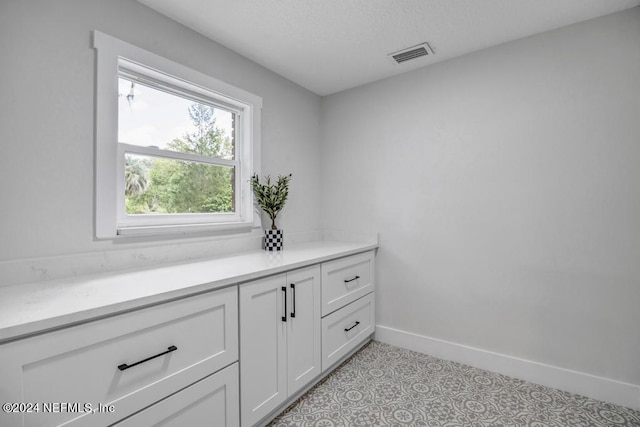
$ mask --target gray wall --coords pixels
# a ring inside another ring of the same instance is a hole
[[[276,175],[292,172],[291,199],[279,220],[280,226],[290,233],[319,229],[319,131],[320,97],[308,91],[132,0],[101,0],[11,1],[3,0],[0,6],[0,86],[0,140],[2,147],[0,158],[0,271],[14,271],[6,264],[36,257],[45,257],[106,251],[110,253],[138,249],[130,256],[142,261],[150,258],[163,259],[162,244],[178,258],[176,246],[206,245],[209,239],[204,237],[185,239],[133,239],[126,243],[94,242],[94,119],[95,53],[91,43],[91,31],[96,29],[191,67],[262,97],[262,173]],[[91,271],[92,265],[100,261],[84,260],[83,271]]]
[[[400,330],[639,385],[640,323],[640,103],[640,7],[624,12],[503,45],[324,98],[322,108],[322,184],[323,228],[366,232],[379,230],[377,324]]]

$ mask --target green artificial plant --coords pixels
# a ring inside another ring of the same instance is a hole
[[[275,219],[284,206],[288,196],[288,187],[292,174],[278,176],[277,182],[271,185],[271,179],[269,175],[264,177],[264,182],[260,184],[260,180],[257,174],[254,174],[250,180],[253,192],[257,203],[268,215],[272,222],[271,229],[277,230]]]

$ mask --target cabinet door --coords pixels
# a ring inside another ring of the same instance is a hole
[[[129,427],[148,426],[161,427],[208,426],[235,427],[239,425],[238,384],[238,364],[236,363],[206,378],[130,417],[119,423],[117,423],[112,427]]]
[[[287,273],[287,281],[289,289],[289,319],[287,319],[287,354],[288,396],[292,395],[321,373],[321,334],[320,266],[316,266]]]
[[[286,328],[289,315],[285,308],[288,291],[285,274],[276,276],[240,285],[240,353],[241,375],[241,422],[243,426],[251,426],[284,402],[287,397],[286,352]]]

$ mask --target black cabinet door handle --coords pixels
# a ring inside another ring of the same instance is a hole
[[[281,319],[284,322],[288,321],[287,320],[287,290],[286,286],[282,286],[281,289],[284,293],[284,314]]]
[[[290,317],[293,318],[295,318],[296,306],[296,300],[295,285],[296,284],[292,283],[290,285],[292,292],[292,312],[290,313]]]
[[[345,328],[344,331],[347,332],[351,330],[360,324],[359,320],[358,322],[357,320],[354,325],[348,328]]]
[[[125,363],[118,366],[118,369],[122,371],[133,367],[151,360],[177,350],[177,346],[171,345],[173,346],[168,347],[167,351],[165,351],[137,362],[130,365]]]
[[[356,280],[360,278],[360,276],[356,275],[356,276],[350,279],[346,279],[345,278],[344,283],[348,283]]]

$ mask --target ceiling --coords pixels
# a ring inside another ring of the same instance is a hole
[[[319,95],[327,95],[506,42],[640,5],[640,0],[230,0],[137,0],[148,6]],[[398,64],[390,60],[387,54],[428,41],[435,54]]]

